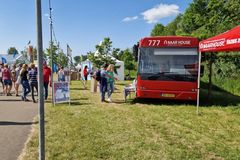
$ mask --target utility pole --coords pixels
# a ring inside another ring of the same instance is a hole
[[[54,96],[53,98],[53,42],[52,38],[53,32],[53,28],[52,13],[51,0],[49,0],[49,13],[50,27],[50,48],[51,62],[51,68],[52,72],[51,77],[51,82],[49,83],[52,83],[51,85],[52,87],[52,91],[51,89],[52,93],[52,105],[54,104],[53,101]]]
[[[42,33],[42,19],[41,4],[41,0],[35,0],[36,4],[36,22],[37,28],[36,26],[37,32],[37,49],[38,67],[38,79],[39,77],[38,84],[38,92],[39,100],[38,104],[39,114],[39,160],[45,160],[45,136],[44,117],[44,101],[43,82],[43,52]]]

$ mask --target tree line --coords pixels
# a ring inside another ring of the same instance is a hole
[[[152,36],[191,36],[196,37],[200,40],[202,40],[226,31],[240,24],[240,0],[194,0],[189,6],[184,13],[178,15],[175,19],[165,26],[163,24],[159,23],[154,26],[150,34]],[[111,63],[115,64],[115,61],[110,57],[113,57],[119,60],[124,61],[125,67],[129,75],[131,70],[136,70],[136,63],[134,62],[134,58],[132,54],[132,49],[127,48],[123,50],[113,47],[111,39],[108,37],[103,39],[102,43],[95,46],[95,52],[90,51],[90,52],[83,54],[79,54],[73,58],[75,62],[74,65],[76,65],[88,59],[94,63],[95,67],[100,68],[102,64],[107,63]],[[236,77],[236,74],[240,74],[240,58],[239,53],[222,53],[216,54],[204,53],[203,61],[207,63],[210,62],[214,64],[213,68],[214,68],[215,75],[220,76],[223,78],[228,77],[229,79],[229,73],[236,73],[230,77]],[[50,60],[50,63],[52,58],[54,63],[63,65],[65,67],[68,63],[68,59],[66,55],[61,48],[57,44],[53,44],[53,57],[51,57],[50,50],[47,48],[44,52],[44,57]],[[12,47],[8,49],[8,54],[13,54],[17,48]],[[34,55],[36,60],[36,47],[33,50]],[[25,50],[20,53],[26,55],[27,55],[27,50]]]
[[[190,36],[197,37],[200,41],[224,32],[240,24],[240,0],[193,0],[193,1],[186,10],[183,14],[179,14],[172,22],[165,26],[163,24],[159,23],[155,25],[151,32],[151,36]],[[216,79],[235,78],[240,75],[240,56],[239,52],[232,52],[228,53],[204,53],[202,60],[205,63],[209,63],[213,64],[213,74]],[[206,75],[210,72],[208,67],[206,67]]]

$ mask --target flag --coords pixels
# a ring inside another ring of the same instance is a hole
[[[3,64],[7,63],[7,62],[6,58],[2,57],[1,60],[2,58],[2,62]]]
[[[16,56],[16,54],[18,54],[16,50],[14,50],[13,54],[13,58],[17,57]]]
[[[72,50],[67,43],[67,56],[70,56],[71,58],[72,54]]]
[[[56,63],[53,63],[53,72],[57,73],[58,69],[58,67]]]

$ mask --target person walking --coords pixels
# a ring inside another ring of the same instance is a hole
[[[51,75],[52,74],[51,70],[47,65],[46,61],[44,61],[43,66],[43,76],[44,82],[45,96],[45,100],[47,100],[48,96],[48,87],[50,81],[50,88],[51,86],[51,80],[52,82]]]
[[[107,91],[107,74],[106,70],[108,66],[106,63],[101,70],[100,75],[101,77],[99,82],[100,84],[100,90],[101,98],[101,102],[104,102],[105,100],[105,94]]]
[[[13,86],[15,90],[15,94],[17,95],[16,91],[17,93],[16,88],[16,83],[17,79],[16,70],[16,65],[15,63],[12,67],[11,74],[12,74],[12,78],[11,76],[12,80]]]
[[[65,82],[65,77],[64,68],[65,67],[61,66],[59,71],[58,72],[58,81],[61,82]]]
[[[107,101],[110,102],[111,102],[111,96],[114,91],[114,81],[118,79],[114,77],[114,65],[112,64],[110,64],[107,69],[107,87],[108,97]]]
[[[4,64],[4,69],[2,71],[2,77],[4,85],[4,93],[8,96],[12,96],[10,92],[12,87],[11,73],[9,67],[8,69],[8,64]]]
[[[31,90],[32,99],[35,104],[36,102],[36,101],[34,97],[34,87],[38,93],[38,87],[37,74],[37,70],[34,63],[33,62],[30,66],[31,69],[28,74],[29,75],[29,79]]]
[[[5,94],[4,91],[4,85],[2,77],[3,65],[1,62],[0,67],[0,83],[2,84],[3,94]]]
[[[22,97],[21,97],[24,102],[29,101],[27,98],[27,96],[30,92],[30,87],[28,79],[27,75],[28,77],[28,66],[27,64],[23,64],[22,68],[20,72],[21,80],[21,82],[23,89]]]
[[[86,85],[87,85],[88,71],[88,66],[86,64],[83,70],[84,82],[84,87],[87,88]]]
[[[20,72],[22,68],[22,64],[18,64],[20,65],[15,69],[16,73],[16,76],[17,80],[15,84],[15,90],[16,96],[19,96],[19,87],[21,83],[21,79]]]

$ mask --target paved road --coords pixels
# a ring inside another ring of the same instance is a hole
[[[20,97],[10,96],[4,96],[0,95],[0,160],[16,160],[20,154],[24,147],[24,145],[26,141],[31,130],[31,125],[34,124],[33,119],[37,114],[38,111],[36,102],[35,104],[31,102],[24,102],[20,101]],[[30,96],[29,99],[31,99]]]

